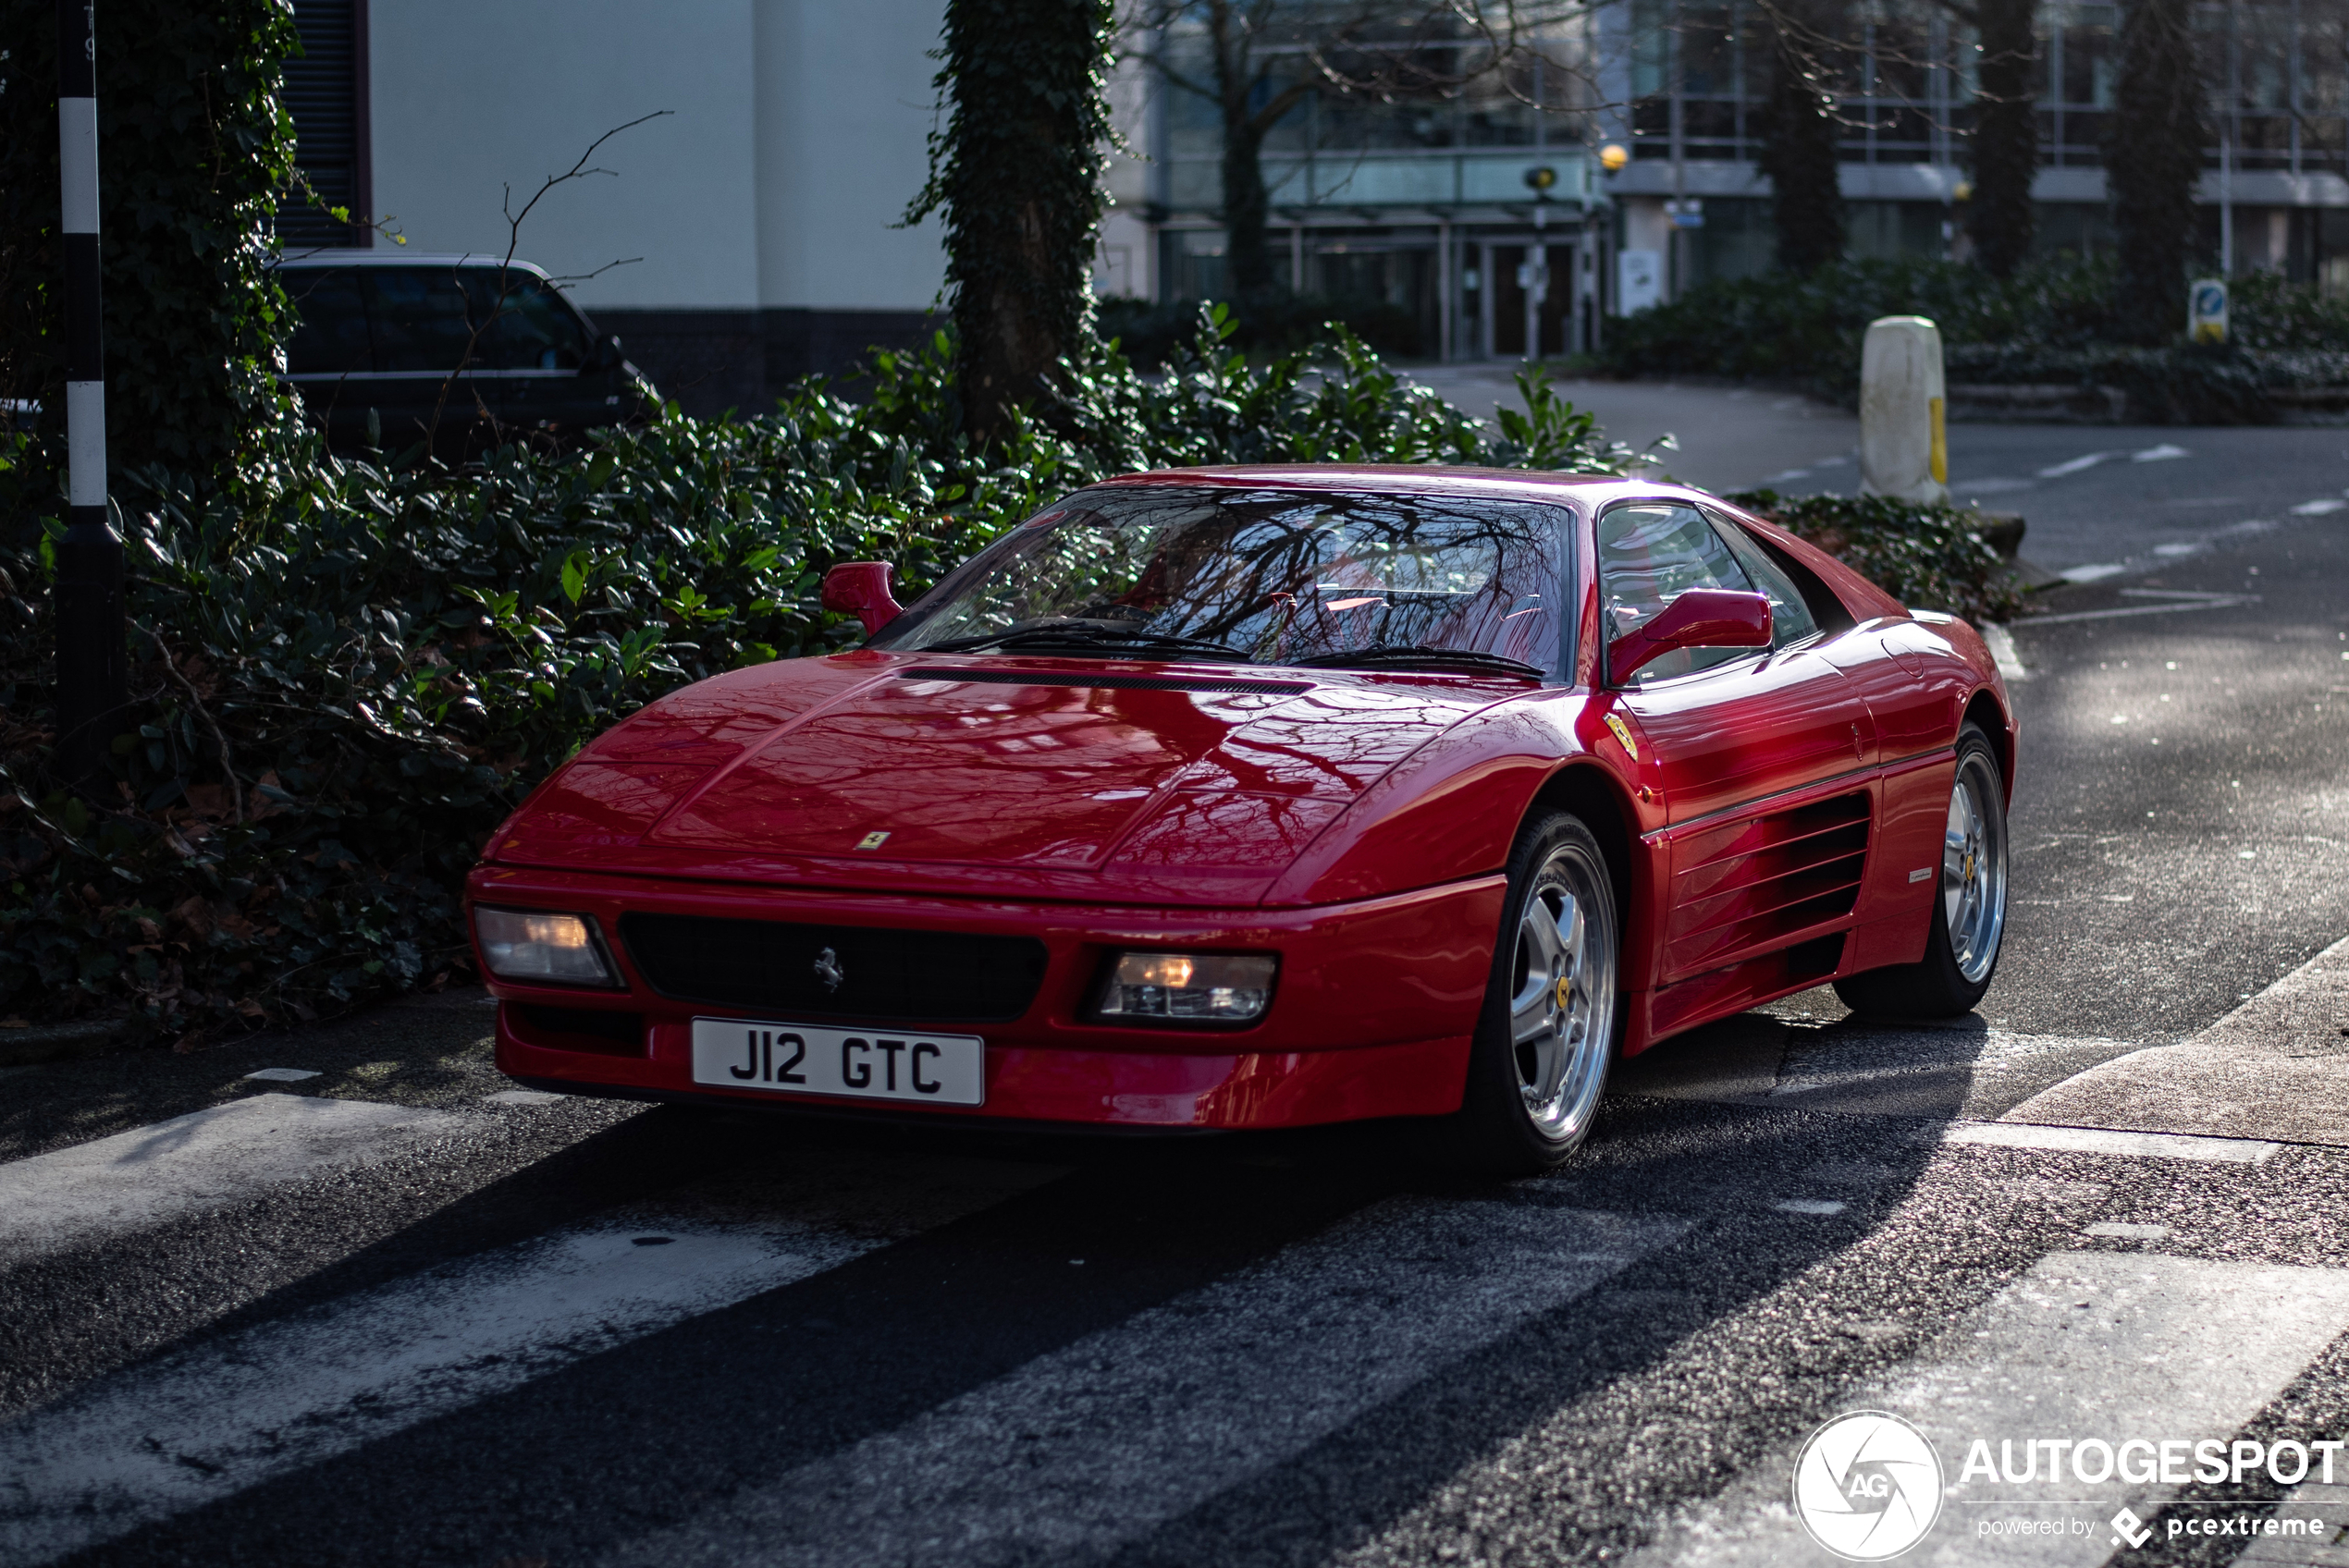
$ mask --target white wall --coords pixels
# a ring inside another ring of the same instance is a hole
[[[571,182],[547,194],[523,226],[518,255],[559,275],[587,273],[621,258],[644,258],[577,286],[574,296],[586,307],[746,308],[757,304],[751,0],[567,0],[558,6],[507,0],[380,0],[368,9],[374,192],[377,213],[396,220],[412,251],[504,251],[503,184],[511,184],[517,207],[609,128],[657,109],[675,112],[608,141],[593,161],[614,174]]]
[[[943,278],[942,227],[935,215],[914,229],[892,228],[928,179],[927,139],[934,121],[936,59],[943,21],[943,0],[754,0],[756,17],[758,289],[763,304],[826,309],[920,310],[932,304]]]

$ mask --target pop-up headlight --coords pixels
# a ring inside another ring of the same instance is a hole
[[[501,979],[613,987],[620,983],[590,920],[575,913],[476,908],[473,917],[482,956],[491,973]]]
[[[1103,1021],[1208,1026],[1247,1024],[1261,1019],[1270,1003],[1277,963],[1273,956],[1126,951],[1115,957],[1095,1011]]]

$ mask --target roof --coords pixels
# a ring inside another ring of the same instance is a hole
[[[497,267],[503,264],[545,279],[549,276],[537,264],[518,259],[507,263],[502,255],[495,253],[412,252],[400,250],[309,249],[288,252],[277,264],[281,268],[315,269],[381,265]]]
[[[1125,474],[1098,482],[1104,486],[1173,483],[1246,484],[1282,487],[1322,486],[1353,483],[1373,487],[1535,495],[1564,490],[1584,492],[1633,488],[1644,494],[1694,496],[1703,494],[1670,482],[1602,474],[1583,474],[1472,466],[1349,463],[1221,465]]]

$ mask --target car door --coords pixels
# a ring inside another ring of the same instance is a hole
[[[1775,643],[1768,649],[1694,649],[1665,656],[1613,686],[1613,699],[1648,753],[1644,771],[1664,796],[1670,870],[1659,979],[1667,986],[1808,941],[1851,916],[1863,880],[1873,824],[1874,724],[1858,688],[1817,651],[1821,637],[1792,584],[1747,540],[1685,501],[1659,498],[1618,503],[1597,519],[1597,549],[1605,635],[1610,642],[1646,621],[1681,592],[1703,587],[1762,593],[1773,601]]]

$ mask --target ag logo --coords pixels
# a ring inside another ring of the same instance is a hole
[[[1816,1430],[1803,1446],[1796,1464],[1793,1489],[1794,1510],[1811,1537],[1830,1553],[1853,1562],[1877,1562],[1895,1557],[1917,1544],[1932,1527],[1941,1504],[1943,1476],[1937,1453],[1919,1429],[1901,1418],[1883,1412],[1861,1411],[1839,1415]]]

